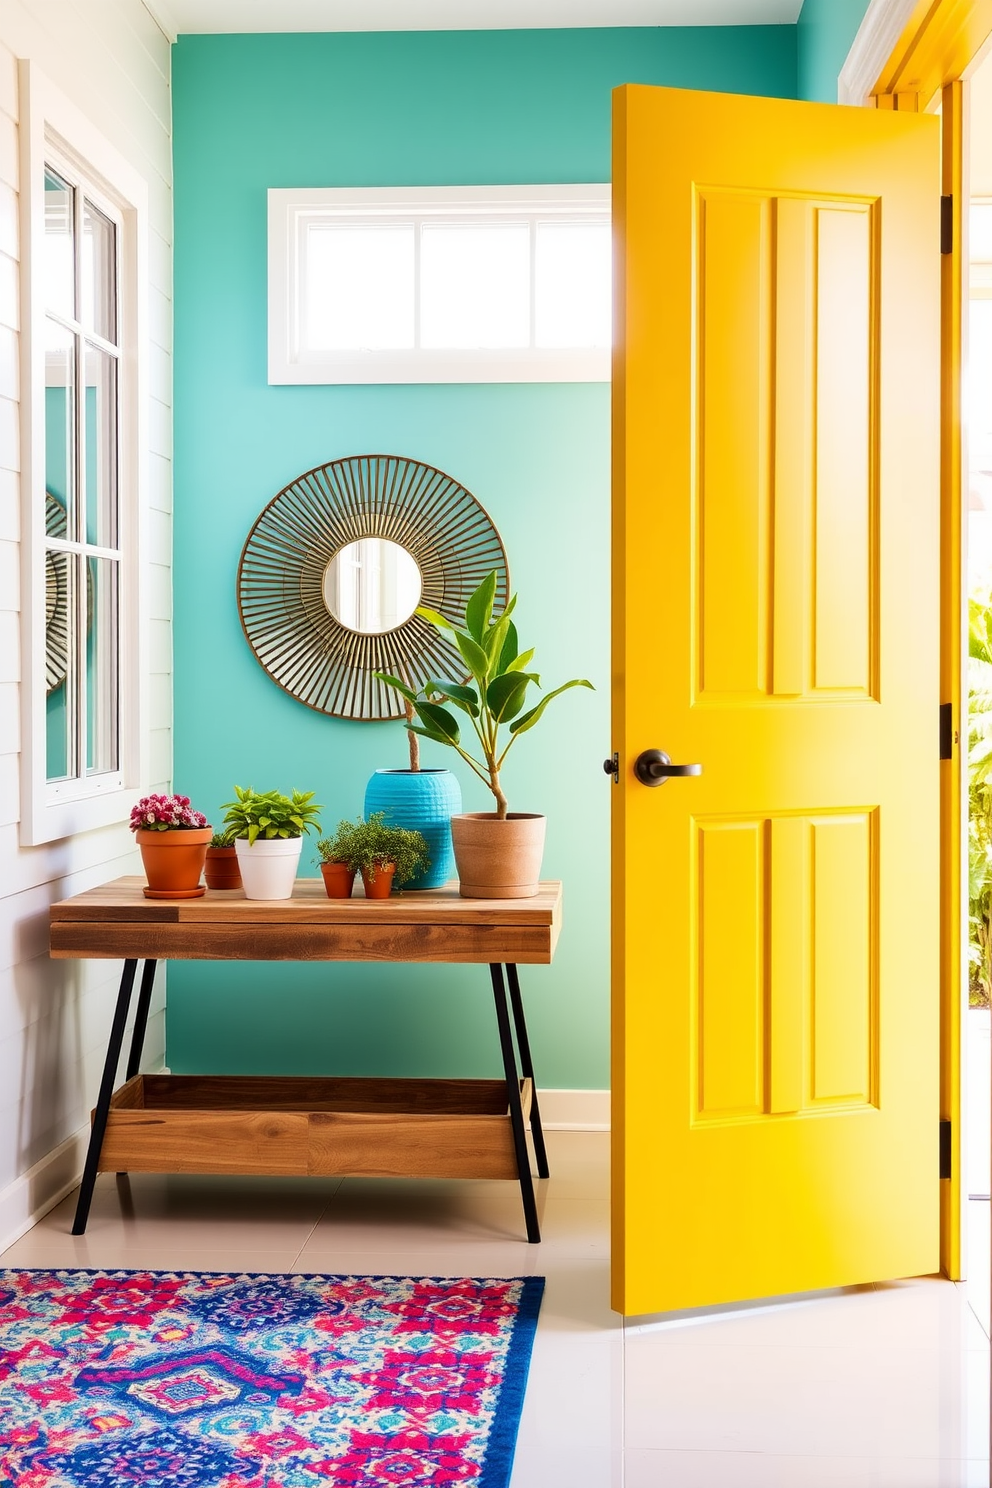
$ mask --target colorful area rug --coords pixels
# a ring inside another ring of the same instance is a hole
[[[61,1270],[0,1270],[0,1485],[4,1488],[329,1488],[437,1488],[441,1485],[506,1488],[509,1477],[544,1278],[451,1279]]]

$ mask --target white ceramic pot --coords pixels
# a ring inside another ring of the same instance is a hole
[[[546,818],[541,815],[510,812],[505,820],[498,820],[495,813],[472,813],[453,816],[451,822],[454,853],[460,881],[460,896],[474,898],[525,898],[537,895],[545,838]]]
[[[291,898],[302,848],[302,837],[267,839],[257,838],[253,845],[246,839],[237,839],[235,844],[246,900],[281,900]]]

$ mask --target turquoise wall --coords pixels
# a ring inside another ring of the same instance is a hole
[[[868,6],[869,0],[804,0],[797,24],[797,66],[798,98],[836,104],[838,77]]]
[[[610,89],[629,81],[795,97],[795,27],[681,29],[181,37],[174,50],[175,284],[175,785],[216,820],[233,784],[317,790],[326,826],[360,811],[366,779],[376,766],[404,764],[404,733],[391,725],[347,723],[316,715],[282,693],[256,664],[239,630],[233,586],[241,545],[261,506],[298,473],[327,460],[361,452],[399,452],[437,465],[467,485],[493,516],[508,549],[523,645],[535,644],[546,681],[587,675],[599,690],[569,692],[515,750],[507,774],[511,807],[546,811],[549,821],[545,872],[566,881],[565,924],[555,965],[524,973],[539,1079],[554,1087],[604,1088],[608,1083],[609,784],[600,765],[609,748],[609,394],[606,385],[269,387],[266,382],[266,188],[272,186],[591,182],[610,178]],[[173,963],[169,975],[168,1062],[174,1070],[493,1075],[500,1069],[485,968]],[[462,771],[466,809],[489,809],[484,789]],[[424,764],[453,763],[446,752],[425,742]],[[317,872],[305,847],[303,872]]]

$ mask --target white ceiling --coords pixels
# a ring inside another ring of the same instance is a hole
[[[802,0],[144,0],[168,35],[191,33],[378,31],[670,26],[795,23]]]

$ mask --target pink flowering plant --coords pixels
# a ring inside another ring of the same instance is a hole
[[[161,831],[203,828],[209,825],[207,819],[203,813],[192,808],[190,798],[180,795],[152,794],[141,799],[132,809],[130,817],[130,830],[135,831],[142,830]]]

